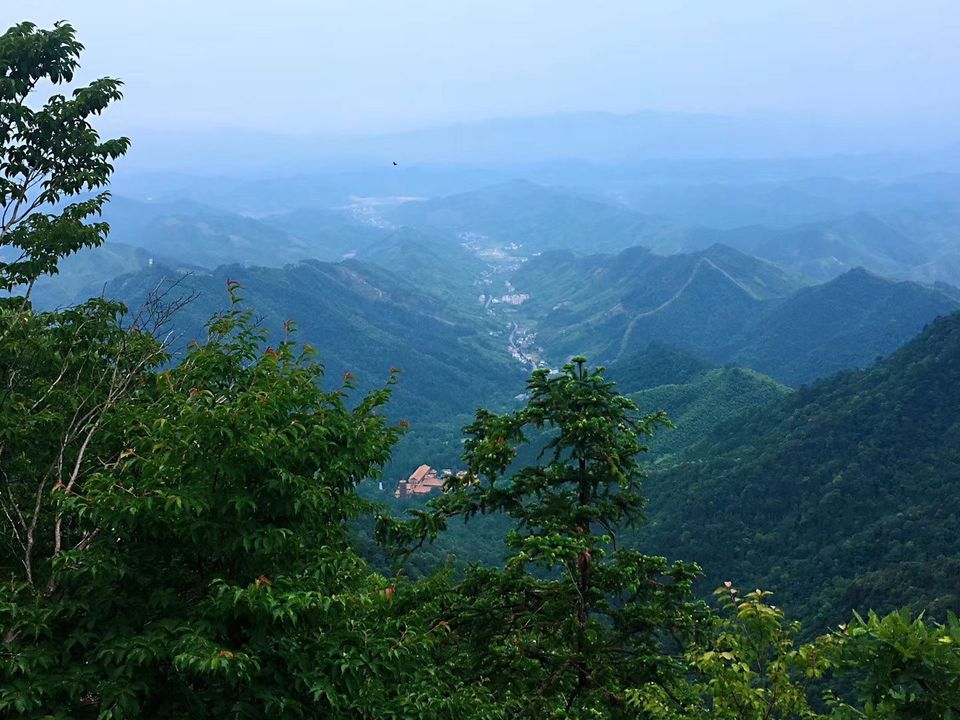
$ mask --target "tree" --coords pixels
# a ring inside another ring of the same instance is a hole
[[[736,720],[912,720],[960,717],[960,624],[952,613],[945,624],[929,623],[904,609],[881,617],[872,612],[865,618],[855,614],[851,621],[809,643],[798,644],[799,623],[785,621],[783,610],[769,603],[770,591],[755,590],[741,597],[729,581],[714,593],[721,603],[709,633],[687,650],[688,682],[668,693],[652,684],[627,690],[628,701],[642,717],[658,720],[705,720],[714,718]],[[824,699],[819,703],[812,700],[819,694]]]
[[[80,306],[53,313],[38,313],[0,306],[0,382],[0,522],[6,542],[2,559],[22,572],[26,583],[37,591],[48,592],[52,564],[66,547],[84,546],[91,538],[78,529],[72,519],[65,520],[51,499],[55,492],[74,493],[99,466],[103,457],[115,455],[119,448],[106,430],[121,407],[141,391],[150,371],[165,360],[164,346],[152,333],[168,316],[154,302],[123,326],[120,321],[126,311],[122,304],[94,299]]]
[[[927,623],[922,616],[914,617],[907,608],[882,617],[872,612],[865,617],[855,614],[851,621],[813,643],[809,651],[824,659],[835,675],[853,682],[853,691],[828,691],[826,698],[833,711],[831,717],[840,720],[868,719],[883,720],[919,720],[923,718],[960,718],[960,621],[950,612],[945,624]]]
[[[47,499],[56,488],[72,489],[89,472],[90,460],[100,452],[105,417],[140,383],[143,373],[163,360],[163,347],[150,336],[150,310],[120,327],[123,305],[96,300],[59,313],[33,314],[28,301],[33,282],[44,273],[55,273],[59,259],[81,248],[101,244],[108,230],[106,223],[86,221],[99,213],[109,194],[103,192],[71,201],[105,186],[113,170],[111,162],[125,152],[129,142],[124,138],[102,141],[89,121],[120,96],[120,82],[106,77],[74,90],[69,98],[55,93],[35,110],[30,98],[39,84],[63,85],[72,81],[81,49],[71,26],[62,22],[49,31],[24,22],[0,34],[0,258],[0,288],[8,292],[20,289],[22,294],[0,299],[0,516],[10,554],[32,587],[44,582],[50,567],[35,565],[38,555],[48,564],[69,540],[84,543],[84,537],[73,538]]]
[[[800,627],[799,623],[786,621],[782,610],[767,601],[772,593],[758,589],[743,595],[728,581],[713,594],[721,606],[712,620],[710,631],[687,649],[686,658],[688,664],[687,683],[675,686],[671,693],[651,683],[627,690],[628,702],[646,717],[656,720],[814,720],[826,718],[810,709],[808,698],[810,681],[821,677],[826,667],[824,659],[810,645],[798,646],[796,640]]]
[[[0,286],[22,294],[0,301],[0,503],[4,540],[0,555],[0,715],[30,718],[223,717],[484,717],[485,703],[422,658],[438,635],[425,588],[395,587],[371,571],[348,543],[347,522],[367,507],[353,491],[357,482],[378,472],[398,434],[380,414],[390,388],[354,399],[349,376],[336,391],[321,390],[322,369],[310,350],[287,339],[277,348],[265,348],[265,336],[233,293],[233,307],[210,322],[208,341],[194,346],[181,364],[159,372],[168,358],[155,333],[175,309],[156,297],[131,319],[121,304],[98,299],[55,313],[34,313],[28,301],[33,282],[71,252],[102,243],[109,227],[91,220],[103,207],[112,161],[127,149],[127,139],[101,141],[88,120],[120,97],[118,80],[102,79],[34,109],[29,96],[40,83],[70,83],[82,48],[67,23],[45,31],[23,22],[0,36],[0,200],[2,204]]]
[[[82,48],[71,25],[61,22],[48,31],[26,22],[11,27],[0,38],[0,207],[0,249],[9,248],[13,256],[0,263],[0,286],[8,292],[24,285],[26,297],[38,276],[56,272],[58,260],[80,249],[102,244],[109,227],[103,222],[85,222],[99,213],[110,194],[99,190],[106,185],[113,170],[112,161],[124,154],[130,144],[127,137],[102,141],[89,120],[121,97],[119,80],[105,77],[72,91],[69,97],[59,94],[51,95],[42,106],[34,110],[28,101],[38,84],[46,82],[56,86],[72,82]],[[97,191],[95,195],[63,204],[64,200]]]
[[[444,611],[456,639],[471,648],[465,672],[493,689],[512,717],[616,717],[629,715],[623,690],[635,683],[650,682],[666,687],[678,680],[676,653],[695,628],[703,608],[691,600],[690,589],[698,568],[617,546],[617,531],[640,520],[644,501],[640,492],[642,439],[668,420],[662,413],[642,417],[633,401],[618,394],[599,369],[588,371],[585,358],[577,357],[558,374],[536,370],[528,383],[530,398],[525,408],[502,416],[481,410],[466,431],[467,475],[448,478],[443,493],[412,525],[383,520],[381,534],[400,540],[436,535],[453,515],[469,519],[479,514],[504,513],[515,522],[506,539],[510,555],[503,570],[473,566],[459,587],[460,598]],[[540,464],[514,468],[518,448],[529,442],[540,446]]]
[[[0,712],[29,717],[419,717],[482,716],[484,705],[468,687],[461,692],[445,667],[425,662],[440,632],[422,588],[397,588],[372,572],[350,545],[347,522],[369,507],[355,492],[356,484],[379,471],[401,429],[388,425],[380,410],[389,395],[389,386],[350,403],[351,377],[331,392],[321,388],[322,369],[309,349],[288,338],[274,348],[264,347],[266,335],[239,303],[234,286],[234,306],[210,322],[208,341],[192,347],[181,364],[151,376],[147,388],[109,417],[104,435],[113,440],[111,454],[99,457],[99,467],[74,486],[54,488],[54,503],[84,540],[61,551],[49,568],[49,581],[40,589],[15,572],[0,592],[0,625],[7,631],[0,659]]]

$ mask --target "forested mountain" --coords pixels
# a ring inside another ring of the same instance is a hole
[[[616,384],[617,390],[635,401],[643,414],[666,411],[674,427],[660,429],[646,441],[651,451],[647,458],[657,465],[674,463],[677,454],[701,441],[715,428],[730,422],[745,412],[761,412],[764,407],[789,395],[790,389],[757,372],[741,368],[714,368],[707,363],[684,352],[662,345],[651,345],[638,354],[624,359],[609,369],[608,375]],[[504,523],[496,518],[479,518],[468,526],[453,524],[442,537],[409,560],[409,569],[416,573],[429,573],[440,567],[450,555],[459,568],[475,562],[496,566],[503,561],[503,548],[498,541],[505,529]],[[425,452],[433,462],[450,459],[450,448],[443,444],[458,436],[451,428],[436,424],[412,428],[414,441],[397,449],[405,463],[393,466],[390,470],[400,474],[388,474],[389,481],[385,491],[375,491],[371,485],[366,488],[366,495],[372,499],[390,504],[397,513],[424,506],[425,498],[394,500],[391,494],[398,480],[415,467],[418,460],[408,454],[411,447]],[[524,449],[517,463],[537,461],[537,446]],[[432,440],[421,437],[424,430],[432,431]],[[458,421],[465,426],[471,418],[463,416]]]
[[[881,275],[931,282],[960,283],[956,231],[960,210],[951,193],[957,183],[950,174],[914,178],[899,184],[844,183],[830,179],[798,181],[782,184],[792,192],[827,198],[833,187],[836,205],[849,212],[818,221],[766,226],[711,227],[628,210],[600,192],[589,196],[520,180],[462,193],[413,202],[404,196],[352,197],[345,193],[336,203],[327,195],[321,203],[273,212],[266,199],[258,211],[244,214],[188,200],[134,200],[118,196],[104,214],[112,226],[111,241],[140,247],[169,263],[210,268],[233,262],[274,266],[309,258],[335,261],[351,255],[377,261],[377,253],[384,251],[383,264],[389,263],[390,234],[402,228],[431,237],[433,249],[457,249],[447,274],[469,264],[469,255],[460,248],[465,241],[492,253],[510,253],[521,259],[559,248],[580,254],[613,253],[641,245],[662,254],[701,253],[721,244],[775,264],[800,283],[824,282],[859,266]],[[183,197],[206,196],[200,189],[182,186]]]
[[[402,370],[390,412],[423,421],[474,410],[472,403],[512,395],[507,378],[519,382],[524,375],[484,330],[484,320],[478,309],[475,317],[463,316],[452,306],[441,304],[434,295],[420,291],[416,284],[374,265],[351,260],[336,264],[311,260],[276,268],[224,265],[209,273],[180,273],[156,263],[136,274],[125,276],[108,286],[108,293],[125,301],[131,308],[138,308],[151,290],[174,287],[167,301],[179,296],[196,295],[175,317],[173,328],[184,342],[204,336],[202,325],[214,310],[227,306],[226,281],[240,282],[243,297],[256,308],[272,344],[282,339],[284,323],[291,319],[298,326],[298,339],[322,349],[320,358],[330,379],[351,373],[362,388],[376,387],[386,380],[392,366]]]
[[[614,255],[578,256],[569,251],[556,251],[531,259],[511,279],[517,289],[532,296],[522,309],[523,315],[536,323],[539,341],[559,354],[580,352],[609,361],[621,359],[654,341],[669,344],[698,354],[715,353],[717,347],[760,314],[769,300],[786,296],[801,284],[773,265],[717,245],[697,254],[661,256],[639,246]]]
[[[115,233],[115,239],[145,248],[160,255],[175,258],[179,261],[210,268],[230,262],[276,265],[307,258],[315,254],[311,245],[305,240],[262,221],[214,210],[195,210],[151,218],[141,226],[128,232],[122,231]]]
[[[677,452],[700,440],[711,430],[726,423],[747,412],[762,412],[761,408],[788,395],[790,389],[753,370],[735,367],[704,370],[684,383],[656,385],[629,395],[645,411],[665,410],[675,428],[656,433],[648,443],[658,462],[664,460],[664,455]]]
[[[809,178],[782,183],[690,185],[657,183],[630,204],[646,211],[628,210],[630,192],[613,191],[585,194],[518,181],[420,202],[407,202],[388,215],[397,223],[461,233],[477,233],[503,245],[514,242],[528,253],[565,247],[582,253],[613,252],[641,244],[662,253],[695,252],[719,243],[775,263],[810,282],[824,282],[860,265],[880,274],[929,282],[937,280],[960,282],[956,272],[957,176],[944,174],[914,177],[896,183],[856,182],[835,178]],[[710,205],[731,211],[731,216],[717,215]]]
[[[377,224],[359,219],[344,208],[331,209],[325,208],[300,208],[287,212],[272,214],[264,217],[263,221],[271,226],[282,229],[305,244],[309,249],[309,257],[326,261],[336,261],[362,252],[372,244],[382,239],[387,234],[388,229]]]
[[[865,371],[848,371],[718,425],[702,442],[686,450],[669,469],[659,468],[647,485],[650,523],[636,539],[644,547],[676,557],[697,556],[707,574],[706,588],[728,578],[745,585],[776,588],[779,601],[798,608],[814,633],[841,619],[850,608],[881,610],[905,604],[940,615],[960,604],[960,543],[960,514],[956,511],[960,464],[960,312],[934,321],[924,332],[886,360]]]
[[[763,258],[813,282],[823,282],[861,265],[875,272],[903,277],[913,276],[917,269],[933,259],[934,255],[909,237],[871,214],[861,212],[853,215],[827,221],[778,228],[756,225],[724,230],[697,227],[677,228],[654,247],[659,250],[672,252],[698,250],[715,243],[722,243],[748,254]]]
[[[616,382],[619,390],[625,393],[634,392],[662,385],[683,384],[713,368],[710,363],[689,353],[667,345],[656,343],[652,343],[642,350],[625,357],[608,368],[608,377]]]
[[[926,323],[959,307],[957,299],[939,290],[904,281],[900,282],[885,279],[858,268],[824,284],[802,289],[785,301],[772,308],[734,342],[725,359],[766,373],[789,385],[797,385],[830,375],[847,368],[868,366],[878,357],[887,355],[916,335]]]
[[[335,261],[360,250],[386,234],[385,229],[356,216],[344,208],[303,208],[272,214],[261,213],[257,217],[185,199],[157,201],[143,201],[120,196],[113,199],[103,215],[111,227],[110,242],[132,245],[183,264],[211,268],[234,262],[272,267],[310,258]]]
[[[616,196],[634,210],[659,215],[674,225],[654,247],[662,251],[691,251],[719,242],[772,261],[816,281],[825,281],[859,265],[876,273],[925,282],[960,282],[957,260],[957,228],[960,217],[960,175],[953,173],[928,173],[885,182],[834,177],[815,177],[777,182],[694,185],[649,185]]]
[[[358,252],[357,258],[382,267],[403,278],[406,283],[424,293],[438,296],[441,302],[459,304],[466,301],[476,305],[476,294],[473,287],[488,265],[453,236],[433,230],[401,227],[385,233]]]
[[[911,282],[893,282],[857,269],[825,284],[807,288],[775,266],[723,246],[714,246],[696,254],[661,256],[639,247],[615,255],[577,256],[570,252],[546,253],[527,262],[511,279],[518,289],[532,295],[518,313],[536,328],[538,341],[555,353],[584,352],[605,362],[616,363],[652,342],[665,343],[716,363],[733,363],[756,369],[792,386],[850,367],[864,366],[899,347],[931,320],[958,307],[956,299],[948,293]]]
[[[72,306],[90,297],[100,295],[110,281],[119,276],[137,272],[162,258],[154,253],[143,248],[116,242],[110,242],[94,248],[85,248],[66,258],[62,261],[57,275],[38,278],[33,290],[33,301],[38,308],[49,309]]]

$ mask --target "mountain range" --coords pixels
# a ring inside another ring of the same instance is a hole
[[[523,373],[485,330],[487,326],[442,304],[433,296],[376,265],[350,260],[335,264],[310,260],[277,268],[224,265],[212,271],[184,273],[156,263],[136,273],[120,277],[107,286],[107,295],[123,299],[132,309],[140,306],[154,288],[168,289],[167,302],[190,295],[193,299],[176,315],[173,328],[179,340],[175,348],[204,335],[203,323],[216,311],[225,309],[229,303],[225,288],[228,280],[240,283],[243,302],[256,311],[273,344],[282,336],[285,322],[295,321],[298,340],[318,348],[330,382],[336,384],[345,373],[350,373],[362,389],[375,387],[385,382],[394,366],[402,372],[390,408],[397,416],[422,421],[455,415],[467,403],[505,396],[505,379],[521,380]]]
[[[647,487],[650,522],[635,539],[646,548],[675,557],[696,557],[706,572],[708,587],[727,579],[752,587],[776,588],[778,601],[802,615],[814,632],[843,619],[851,608],[883,610],[904,604],[941,616],[960,602],[960,515],[956,510],[956,490],[960,477],[960,326],[960,312],[936,320],[900,350],[869,369],[846,371],[717,425],[704,439],[657,468]]]
[[[906,281],[890,281],[858,268],[821,285],[806,287],[773,265],[719,245],[698,253],[661,256],[639,247],[613,255],[577,256],[566,250],[531,258],[512,278],[512,283],[532,299],[517,311],[536,330],[538,342],[558,355],[584,353],[602,362],[616,362],[653,342],[665,343],[721,364],[734,363],[756,369],[790,385],[802,384],[844,368],[865,366],[903,344],[930,320],[959,308],[956,298],[941,290]]]
[[[757,179],[758,166],[745,161],[749,177],[714,183],[686,176],[659,183],[653,163],[644,177],[587,169],[569,184],[571,165],[540,166],[539,177],[562,180],[549,187],[524,180],[503,181],[506,169],[405,169],[389,179],[367,171],[292,183],[263,179],[211,181],[165,177],[158,185],[127,183],[132,196],[115,196],[104,215],[113,228],[108,243],[64,259],[60,276],[38,282],[33,301],[49,309],[103,293],[137,308],[157,287],[192,299],[173,320],[175,362],[186,342],[203,336],[209,315],[228,306],[227,280],[240,282],[242,296],[276,344],[288,319],[297,325],[297,338],[318,348],[330,387],[351,376],[363,390],[381,386],[395,366],[401,371],[387,413],[411,422],[387,469],[385,488],[367,487],[368,496],[392,502],[391,483],[424,462],[439,468],[461,466],[462,429],[479,406],[502,412],[522,405],[531,368],[556,368],[576,353],[608,368],[608,376],[645,411],[666,410],[676,426],[650,439],[649,525],[623,539],[668,557],[702,562],[707,590],[722,579],[772,588],[816,630],[841,619],[847,609],[911,604],[941,614],[960,600],[955,488],[960,466],[956,387],[960,387],[960,208],[958,175],[939,173],[892,180],[807,177]],[[453,551],[464,561],[498,562],[500,528],[488,521],[452,531],[430,554],[416,561],[423,572]]]

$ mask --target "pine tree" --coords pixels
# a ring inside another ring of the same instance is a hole
[[[385,525],[385,532],[436,535],[453,515],[469,519],[479,514],[505,513],[514,523],[506,539],[509,555],[504,569],[471,567],[459,588],[459,599],[447,608],[445,617],[456,641],[471,649],[465,656],[466,672],[493,689],[512,715],[529,717],[627,717],[624,688],[650,682],[668,687],[678,679],[674,654],[695,629],[704,608],[691,600],[691,584],[699,571],[694,565],[669,562],[617,545],[617,532],[641,520],[644,501],[641,491],[643,439],[668,421],[663,413],[641,416],[636,405],[603,377],[602,368],[588,370],[585,359],[577,356],[557,374],[538,369],[528,382],[529,402],[515,413],[500,415],[481,410],[467,430],[465,459],[469,469],[465,476],[448,478],[443,495],[411,526]],[[539,463],[516,468],[517,449],[527,444],[539,448]]]

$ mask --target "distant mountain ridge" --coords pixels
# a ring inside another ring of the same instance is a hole
[[[546,187],[520,180],[415,202],[402,202],[404,198],[343,198],[339,203],[255,215],[220,209],[195,201],[139,201],[119,196],[108,206],[105,217],[113,226],[112,241],[141,247],[176,262],[210,268],[230,262],[278,266],[310,257],[330,261],[357,254],[376,261],[373,248],[390,233],[404,226],[430,235],[446,233],[454,245],[464,236],[478,237],[491,245],[515,246],[523,256],[563,248],[582,254],[617,252],[640,245],[664,254],[701,251],[719,243],[774,263],[807,282],[824,282],[858,266],[886,276],[960,285],[960,200],[953,200],[953,190],[960,198],[960,175],[942,174],[915,178],[900,184],[871,184],[869,193],[858,185],[839,185],[837,206],[850,211],[822,220],[781,225],[749,225],[716,228],[634,211],[602,194],[589,195],[562,187]],[[814,193],[815,179],[784,186],[792,191]],[[826,178],[821,195],[838,182]],[[736,194],[735,188],[723,186],[724,192]]]
[[[203,336],[202,324],[217,310],[227,307],[226,280],[240,282],[243,299],[260,315],[273,343],[277,341],[286,320],[293,320],[298,328],[298,340],[322,349],[320,358],[332,383],[349,371],[364,388],[375,387],[386,380],[393,366],[402,371],[390,411],[422,420],[442,418],[473,409],[472,403],[508,395],[508,377],[521,384],[523,372],[484,330],[484,325],[430,294],[422,293],[414,283],[375,265],[352,260],[336,263],[308,260],[278,268],[226,265],[209,272],[184,274],[156,263],[138,272],[118,278],[107,287],[107,295],[122,299],[132,308],[138,307],[152,289],[177,283],[175,294],[197,296],[173,319],[181,344]]]
[[[615,255],[578,256],[568,252],[549,253],[532,259],[515,274],[513,283],[533,296],[522,308],[524,316],[536,329],[538,341],[557,354],[584,352],[602,362],[617,362],[653,342],[664,343],[717,363],[733,363],[753,368],[793,386],[851,367],[863,367],[901,346],[931,320],[960,308],[956,298],[941,290],[913,283],[890,281],[863,270],[853,270],[825,284],[806,288],[775,266],[722,246],[713,246],[700,253],[661,256],[637,247]]]
[[[853,367],[868,367],[877,357],[886,356],[913,338],[927,323],[960,307],[957,299],[940,290],[907,281],[891,281],[859,268],[848,272],[827,283],[802,289],[790,298],[774,307],[735,340],[726,354],[727,360],[765,372],[790,385],[797,385]]]
[[[678,219],[674,216],[639,212],[602,193],[588,197],[566,188],[543,187],[527,181],[516,181],[399,206],[392,215],[398,223],[450,232],[483,234],[502,244],[516,243],[528,253],[564,248],[581,253],[614,252],[641,245],[665,254],[700,251],[718,243],[769,261],[810,282],[824,282],[861,265],[882,275],[928,282],[939,280],[960,284],[960,238],[955,230],[960,222],[960,202],[950,192],[960,199],[960,176],[942,174],[897,184],[869,184],[870,191],[829,178],[822,179],[819,199],[827,218],[804,221],[803,211],[793,222],[709,227],[694,210]],[[818,181],[784,183],[782,192],[798,195],[813,193]],[[732,196],[760,191],[738,190],[736,186],[722,186],[717,191]],[[832,205],[828,189],[835,184],[841,197]],[[668,190],[657,184],[660,191],[682,195],[682,185]],[[670,208],[654,205],[656,211]],[[769,211],[776,216],[775,204]]]
[[[929,257],[922,247],[887,223],[866,212],[831,220],[782,228],[751,226],[722,230],[695,228],[677,229],[653,248],[663,251],[694,250],[717,243],[733,247],[745,253],[763,258],[814,282],[823,282],[856,267],[867,267],[878,273],[904,277],[925,263]]]
[[[716,247],[697,253],[662,256],[643,248],[631,248],[615,255],[595,255],[580,257],[569,251],[558,251],[533,258],[512,276],[517,289],[531,294],[531,300],[522,307],[524,316],[535,324],[540,341],[557,354],[583,352],[605,362],[618,361],[652,342],[664,343],[708,358],[772,299],[787,296],[802,285],[773,265],[726,248]]]
[[[836,155],[867,155],[905,153],[919,156],[940,150],[949,138],[937,142],[921,129],[828,121],[799,116],[760,114],[722,115],[718,114],[644,110],[627,113],[581,111],[497,118],[376,134],[285,135],[232,128],[193,132],[165,130],[162,134],[145,129],[137,133],[138,142],[131,157],[135,167],[146,170],[177,169],[206,169],[218,173],[254,173],[281,166],[300,173],[317,167],[333,170],[395,160],[408,164],[463,164],[477,166],[553,162],[573,159],[601,163],[671,160],[732,160],[829,158]]]

